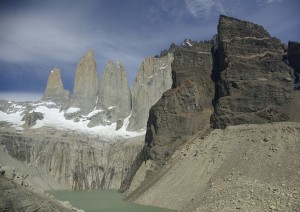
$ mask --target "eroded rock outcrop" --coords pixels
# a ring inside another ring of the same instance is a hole
[[[171,63],[173,60],[173,54],[166,54],[165,56],[159,57],[149,57],[144,60],[139,70],[134,83],[133,90],[132,113],[130,118],[130,122],[127,129],[133,131],[145,129],[148,117],[149,110],[161,97],[162,93],[171,88],[172,83],[171,76]]]
[[[47,84],[45,92],[41,100],[44,101],[50,101],[54,102],[58,104],[65,104],[68,102],[69,98],[69,91],[65,90],[63,85],[61,77],[61,73],[59,69],[55,67],[50,73]]]
[[[89,50],[82,58],[79,64],[78,64],[75,76],[74,86],[73,90],[73,94],[71,98],[71,106],[76,107],[78,107],[82,109],[82,111],[90,111],[95,108],[97,103],[98,89],[98,78],[96,70],[96,63],[94,59],[94,54],[93,50]]]
[[[215,111],[211,121],[214,128],[224,128],[229,125],[235,125],[249,123],[263,123],[289,120],[288,108],[292,98],[291,94],[294,86],[293,70],[282,61],[284,53],[283,45],[277,38],[271,37],[267,31],[261,26],[248,22],[225,16],[220,16],[218,31],[217,47],[214,53],[215,60],[214,73],[216,85]]]
[[[35,125],[37,120],[42,120],[44,118],[43,114],[39,112],[33,112],[35,111],[27,113],[26,113],[22,119],[22,121],[24,121],[26,122],[22,125],[25,127],[31,127]]]

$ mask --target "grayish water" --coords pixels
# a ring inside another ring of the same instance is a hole
[[[69,201],[73,206],[84,210],[87,212],[168,212],[172,211],[172,210],[140,205],[126,202],[122,200],[122,195],[116,191],[107,190],[77,191],[64,190],[62,191],[46,191],[55,197],[60,200],[65,201]]]

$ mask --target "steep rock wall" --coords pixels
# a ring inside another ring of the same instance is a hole
[[[169,90],[165,92],[160,100],[150,109],[145,142],[149,149],[148,151],[149,157],[160,165],[164,163],[165,159],[172,155],[175,150],[191,136],[197,132],[210,124],[210,117],[212,113],[212,106],[211,101],[214,94],[214,85],[211,79],[212,66],[211,48],[210,44],[203,43],[203,46],[199,45],[194,47],[184,48],[179,49],[174,52],[174,59],[172,65],[172,71],[176,72],[177,83],[177,87]]]
[[[125,177],[130,167],[136,156],[141,151],[143,137],[137,137],[125,140],[117,139],[110,143],[106,141],[102,141],[98,138],[91,138],[70,132],[56,131],[52,129],[41,128],[43,129],[29,130],[21,134],[14,132],[9,132],[1,131],[0,138],[0,142],[1,146],[10,156],[31,166],[43,167],[59,183],[73,189],[118,189],[122,181]]]
[[[61,73],[59,69],[55,67],[50,73],[47,84],[45,92],[42,98],[42,101],[50,101],[54,102],[58,104],[66,104],[69,100],[69,91],[65,90],[63,85],[61,77]]]
[[[115,112],[115,119],[123,119],[130,115],[131,109],[131,92],[127,78],[125,66],[120,62],[116,62],[108,61],[106,68],[101,77],[99,83],[99,98],[97,103],[97,107],[101,109],[105,109],[114,107],[116,111]]]
[[[98,94],[98,85],[99,81],[96,70],[96,63],[94,59],[94,54],[93,50],[89,50],[82,58],[80,62],[77,67],[74,84],[73,93],[71,99],[71,106],[76,107],[82,108],[82,110],[90,111],[96,107],[96,103]]]
[[[216,85],[215,111],[211,121],[214,128],[224,128],[229,125],[235,125],[249,123],[264,123],[278,121],[286,121],[290,119],[288,109],[292,99],[292,92],[294,84],[292,69],[286,64],[282,60],[284,53],[283,45],[278,39],[271,37],[267,31],[262,27],[252,23],[225,16],[220,16],[218,28],[218,45],[214,52],[215,56],[215,68],[214,73]]]
[[[161,98],[162,93],[171,88],[172,83],[171,74],[171,63],[173,59],[173,54],[167,54],[162,57],[150,57],[145,59],[142,64],[135,79],[133,89],[132,113],[131,115],[129,124],[127,129],[131,131],[141,130],[146,128],[147,121],[149,113],[149,109]]]

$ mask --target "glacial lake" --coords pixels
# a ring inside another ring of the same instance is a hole
[[[81,191],[64,190],[60,191],[49,191],[45,192],[62,201],[69,201],[73,206],[86,211],[87,212],[170,212],[174,210],[172,210],[155,207],[136,204],[125,202],[122,198],[122,194],[116,191],[108,190],[93,190]]]

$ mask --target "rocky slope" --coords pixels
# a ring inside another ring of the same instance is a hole
[[[68,101],[70,96],[69,91],[65,90],[62,82],[60,70],[59,69],[55,67],[50,73],[47,84],[45,92],[41,100],[44,101],[50,101],[54,102],[58,104],[66,104]]]
[[[145,129],[149,113],[149,109],[161,98],[162,93],[171,88],[172,83],[171,74],[171,64],[173,60],[173,54],[166,54],[165,56],[159,57],[149,57],[144,60],[139,70],[134,82],[133,89],[132,113],[129,121],[128,130],[134,131],[138,130]]]
[[[74,208],[66,207],[55,199],[52,199],[45,195],[41,193],[37,193],[27,189],[12,181],[4,177],[0,176],[0,187],[1,191],[0,206],[0,211],[25,211],[23,212],[42,211],[65,212],[83,211]]]
[[[89,50],[83,57],[77,67],[74,84],[73,93],[71,99],[71,106],[80,108],[84,111],[91,111],[95,108],[97,103],[98,89],[98,78],[96,68],[96,63],[94,58],[94,54],[93,50]]]
[[[145,179],[148,170],[153,167],[153,163],[150,159],[140,167],[125,199],[139,203],[174,209],[180,211],[197,211],[201,212],[218,211],[300,211],[299,201],[300,187],[300,163],[298,159],[300,151],[300,123],[276,123],[260,125],[242,125],[229,127],[224,130],[216,129],[205,137],[197,136],[186,143],[177,150],[170,160],[154,175]]]

